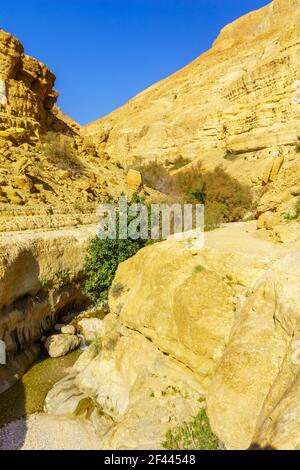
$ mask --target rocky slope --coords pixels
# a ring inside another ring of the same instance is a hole
[[[247,15],[225,27],[211,49],[180,71],[151,87],[134,98],[124,106],[100,120],[86,126],[82,133],[95,144],[98,151],[106,154],[110,160],[129,164],[156,159],[163,162],[170,168],[179,157],[190,160],[192,164],[185,166],[180,172],[193,172],[195,166],[201,165],[203,171],[221,164],[229,173],[256,190],[263,186],[266,192],[258,209],[258,214],[279,212],[279,217],[293,208],[295,193],[290,193],[290,187],[300,185],[298,164],[300,129],[300,0],[275,0],[267,6]],[[278,223],[278,218],[271,223]]]
[[[95,220],[95,207],[110,194],[120,191],[120,184],[124,176],[120,169],[99,157],[93,145],[88,144],[80,134],[80,126],[63,114],[61,110],[55,106],[58,94],[54,89],[55,77],[48,67],[37,60],[25,54],[22,44],[11,35],[0,29],[0,231],[42,228],[55,228],[90,223]]]

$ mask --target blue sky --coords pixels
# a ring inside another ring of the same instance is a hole
[[[209,48],[223,26],[246,13],[270,3],[268,0],[52,0],[15,0],[11,2],[1,2],[0,17],[0,27],[18,37],[24,45],[26,52],[44,62],[53,70],[57,77],[56,87],[60,94],[58,105],[68,114],[82,124],[97,119],[113,110],[150,85],[176,71],[197,57]]]

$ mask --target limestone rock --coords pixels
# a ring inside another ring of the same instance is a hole
[[[279,214],[275,214],[271,212],[267,212],[265,213],[260,215],[257,221],[257,228],[260,229],[271,229],[280,224],[280,218]]]
[[[80,344],[80,338],[74,335],[68,334],[59,334],[48,337],[45,343],[45,346],[50,357],[61,357],[66,355],[78,348]]]
[[[78,327],[81,333],[84,337],[86,341],[93,341],[99,336],[100,336],[103,330],[104,326],[103,321],[97,318],[87,318],[80,320],[78,323]]]
[[[142,188],[143,184],[143,179],[142,174],[138,171],[130,169],[127,175],[127,185],[128,189],[133,190],[131,191],[137,192]]]
[[[13,361],[20,350],[25,351],[56,325],[58,312],[69,305],[86,307],[86,299],[81,290],[76,284],[76,280],[80,275],[87,245],[95,231],[94,230],[82,229],[74,229],[61,233],[53,231],[45,232],[22,233],[13,237],[9,234],[0,234],[0,337],[5,341],[7,353]],[[42,281],[50,284],[55,278],[57,273],[62,271],[68,272],[70,277],[70,285],[58,288],[50,293],[47,288],[42,289]]]
[[[270,176],[270,181],[274,181],[276,178],[284,161],[284,157],[282,156],[280,156],[276,158],[273,165]]]
[[[34,137],[36,132],[39,132],[41,126],[45,121],[48,110],[50,110],[56,100],[57,96],[53,89],[55,77],[45,65],[30,57],[25,55],[22,46],[18,40],[2,30],[0,32],[0,65],[1,93],[1,103],[3,107],[0,118],[0,125],[6,129],[12,127],[15,129],[22,128],[24,123],[28,132]]]
[[[283,145],[296,138],[298,119],[292,100],[299,62],[297,43],[299,36],[299,1],[291,2],[276,0],[269,5],[245,16],[224,28],[212,49],[182,70],[153,86],[107,117],[86,127],[85,131],[98,145],[102,145],[112,158],[122,148],[126,162],[135,156],[145,159],[162,154],[162,158],[172,158],[180,144],[180,150],[184,157],[194,157],[197,153],[218,148],[221,154],[226,146],[237,153],[275,146],[279,143]],[[290,118],[283,123],[280,119],[280,112],[287,105]],[[274,83],[265,80],[265,71],[275,79]],[[284,24],[288,26],[289,34],[286,33]],[[280,88],[281,96],[276,95]],[[210,94],[207,100],[208,89]]]
[[[0,215],[0,231],[4,226],[7,230],[17,225],[21,225],[21,229],[26,227],[27,208],[37,216],[41,211],[43,205],[55,210],[62,215],[61,220],[57,219],[57,224],[70,226],[78,224],[78,218],[74,214],[82,213],[87,214],[96,213],[96,207],[108,196],[108,191],[104,195],[103,184],[110,181],[110,192],[114,197],[126,189],[125,176],[122,169],[108,163],[104,166],[98,157],[95,146],[81,135],[80,126],[54,107],[58,94],[54,89],[55,76],[46,65],[35,59],[26,55],[20,42],[10,34],[0,29],[0,183],[4,177],[8,186],[16,189],[12,181],[16,175],[30,176],[37,190],[27,187],[10,197],[0,195],[1,208]],[[13,220],[6,226],[8,217],[14,209],[10,206],[19,206],[17,213],[21,218],[16,225]],[[87,192],[82,192],[80,185],[85,173],[89,175]],[[69,214],[73,214],[73,222],[68,221]]]
[[[97,332],[98,338],[80,358],[71,373],[51,390],[47,397],[45,407],[50,414],[59,415],[73,414],[89,419],[101,438],[101,449],[139,449],[160,448],[165,432],[195,412],[198,406],[195,402],[196,395],[206,396],[208,414],[213,430],[228,449],[244,449],[254,446],[298,449],[299,410],[298,404],[300,360],[299,314],[300,238],[288,243],[276,244],[263,232],[257,233],[254,222],[227,225],[218,230],[207,233],[205,248],[191,250],[188,242],[170,240],[150,246],[120,265],[114,282],[120,282],[125,287],[119,297],[110,296],[109,302],[112,313],[106,316]]]
[[[76,335],[76,328],[72,325],[65,325],[61,327],[61,333],[67,335],[72,335],[72,336]]]

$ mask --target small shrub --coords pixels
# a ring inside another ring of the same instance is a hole
[[[123,292],[124,291],[124,287],[122,283],[116,283],[115,285],[114,283],[110,290],[111,293],[114,298],[118,298]]]
[[[97,237],[90,242],[87,255],[84,266],[84,273],[86,277],[85,288],[85,293],[95,304],[102,303],[107,304],[108,293],[117,270],[119,264],[124,261],[133,256],[143,247],[147,244],[147,240],[141,239],[133,240],[129,238],[125,239],[101,239]],[[130,203],[142,202],[135,194]],[[128,225],[133,218],[128,217]],[[150,210],[149,212],[149,224],[150,222]]]
[[[162,445],[163,448],[167,450],[217,450],[220,446],[219,440],[212,432],[206,412],[203,407],[192,421],[186,422],[167,432],[165,439]]]
[[[55,290],[63,287],[69,284],[70,284],[70,274],[68,271],[64,270],[63,270],[55,273],[54,276],[52,283],[52,288]]]
[[[204,187],[203,189],[190,190],[187,195],[196,200],[201,204],[205,204],[207,198],[207,194]]]
[[[144,244],[139,241],[134,241],[129,239],[123,240],[115,239],[117,240],[103,240],[96,237],[90,244],[87,257],[85,261],[84,269],[84,273],[86,277],[85,292],[90,298],[95,303],[107,301],[109,289],[114,278],[119,264],[137,253]]]
[[[40,283],[43,288],[45,289],[49,289],[51,285],[51,281],[50,281],[47,279],[40,279]]]
[[[70,274],[67,270],[63,270],[55,273],[54,272],[53,278],[52,280],[44,279],[40,279],[40,283],[43,288],[49,290],[56,290],[70,284]]]
[[[300,142],[299,140],[296,144],[295,148],[297,153],[300,153]]]
[[[149,164],[136,167],[143,175],[146,184],[161,192],[170,196],[176,202],[184,203],[188,202],[193,203],[199,202],[205,205],[205,230],[211,230],[217,228],[223,223],[228,222],[234,222],[242,219],[247,212],[251,210],[252,206],[252,198],[250,188],[241,184],[227,173],[221,167],[217,167],[214,171],[205,172],[199,167],[187,172],[181,172],[175,175],[170,175],[164,166],[156,162],[150,162]]]
[[[243,287],[247,287],[246,286],[243,281],[239,280],[241,279],[236,279],[230,274],[225,274],[227,275],[223,278],[224,282],[225,282],[230,285],[235,285]]]
[[[164,166],[156,161],[152,161],[146,164],[139,164],[132,167],[139,171],[143,174],[143,179],[145,184],[163,193],[170,194],[170,190],[172,193],[172,177]]]

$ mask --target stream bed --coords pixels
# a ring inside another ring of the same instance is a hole
[[[4,393],[0,395],[0,428],[12,422],[30,415],[43,412],[44,401],[47,394],[55,383],[62,379],[66,374],[68,369],[72,367],[81,354],[81,350],[77,350],[63,357],[57,358],[43,357],[36,363],[29,370],[14,386]]]

